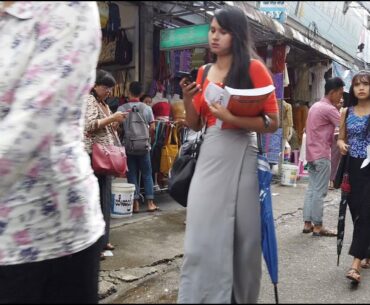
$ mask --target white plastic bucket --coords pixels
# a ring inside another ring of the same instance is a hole
[[[281,184],[281,185],[290,186],[296,186],[296,183],[298,175],[298,166],[291,164],[282,164]]]
[[[111,214],[111,218],[119,218],[132,216],[133,203],[134,199],[135,185],[127,183],[113,182],[112,185],[112,191]]]

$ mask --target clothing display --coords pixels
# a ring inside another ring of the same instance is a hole
[[[321,99],[325,94],[325,78],[324,76],[326,72],[330,69],[331,69],[331,65],[328,65],[323,63],[319,63],[309,69],[310,72],[314,74],[313,77],[311,91],[311,96],[310,105],[311,105]]]
[[[273,74],[272,79],[273,77],[273,81],[275,88],[275,94],[277,99],[279,99],[279,100],[284,98],[284,77],[283,73],[275,73],[277,74]]]
[[[271,71],[274,73],[283,73],[285,68],[286,47],[285,44],[280,44],[282,45],[276,44],[278,45],[274,45],[272,52],[272,66]]]
[[[309,82],[310,72],[308,68],[307,64],[302,64],[297,70],[297,83],[295,87],[294,86],[293,98],[295,101],[299,101],[310,102],[311,100],[311,94],[309,86]]]
[[[308,114],[308,106],[304,104],[295,103],[292,107],[293,115],[293,126],[297,133],[298,141],[299,145],[303,144],[302,143],[302,140],[303,130],[305,127]]]
[[[293,124],[293,119],[292,106],[284,100],[283,101],[283,107],[282,111],[283,115],[282,116],[283,136],[284,139],[289,141],[292,135],[293,131],[292,132]]]

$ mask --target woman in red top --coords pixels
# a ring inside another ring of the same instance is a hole
[[[201,83],[204,67],[200,68],[196,82],[187,85],[185,78],[180,83],[183,89],[183,97],[188,125],[195,130],[199,130],[207,123],[207,129],[189,191],[184,251],[184,262],[182,267],[178,303],[256,303],[258,298],[261,274],[261,233],[259,195],[257,172],[257,148],[256,133],[272,133],[278,128],[278,109],[275,93],[271,94],[267,100],[261,102],[255,116],[249,117],[240,117],[232,113],[218,103],[209,107],[204,98],[204,92],[209,82],[240,89],[264,87],[272,84],[272,78],[262,62],[252,58],[252,42],[249,37],[247,18],[241,10],[235,7],[226,7],[216,11],[210,25],[209,38],[210,49],[216,56],[216,61],[212,65],[201,89]],[[232,129],[221,129],[214,125],[217,118],[238,128]]]

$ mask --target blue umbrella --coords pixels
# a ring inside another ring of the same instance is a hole
[[[260,153],[258,156],[258,171],[259,191],[260,189],[259,197],[261,208],[261,228],[262,232],[261,245],[264,258],[266,264],[270,275],[271,280],[274,285],[275,299],[277,305],[279,303],[278,298],[277,286],[278,280],[278,257],[277,244],[273,214],[271,194],[270,184],[272,178],[272,174],[270,170],[270,166],[265,156]]]

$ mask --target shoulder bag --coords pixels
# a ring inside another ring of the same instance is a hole
[[[178,156],[177,156],[169,173],[168,186],[168,190],[171,197],[181,205],[186,208],[187,202],[190,185],[195,169],[201,146],[207,126],[206,123],[204,129],[201,134],[197,136],[196,140],[193,142],[185,142],[180,148]],[[203,73],[201,85],[203,88],[203,84],[211,66],[209,63],[205,68]]]
[[[95,173],[99,175],[109,175],[117,177],[124,177],[126,173],[127,169],[127,158],[125,148],[121,144],[119,139],[117,135],[111,127],[106,126],[108,132],[112,133],[117,142],[117,146],[115,145],[103,145],[95,142],[92,146],[92,167]],[[98,106],[105,115],[105,113],[98,103]]]
[[[342,155],[337,170],[335,178],[333,183],[333,187],[338,190],[341,186],[343,178],[345,172],[348,171],[348,166],[349,161],[346,159],[349,159],[348,152],[346,155]],[[349,112],[349,107],[348,107],[346,112],[344,124],[346,124]]]

